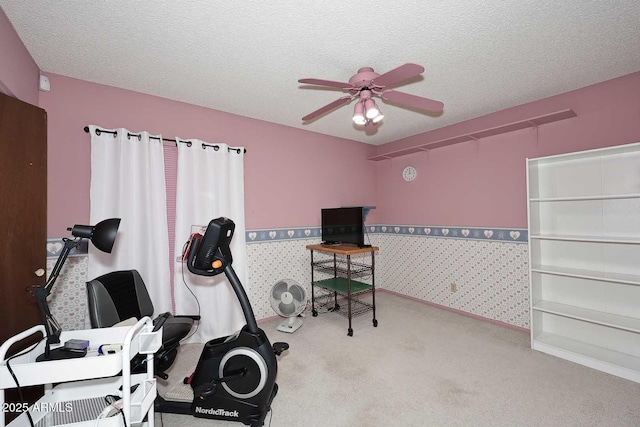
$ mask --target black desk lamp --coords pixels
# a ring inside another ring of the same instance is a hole
[[[44,353],[37,357],[37,361],[57,360],[84,356],[86,352],[81,352],[69,350],[62,347],[51,350],[50,345],[60,343],[61,328],[50,312],[47,302],[47,298],[71,250],[80,246],[81,240],[88,237],[97,249],[107,253],[111,253],[116,237],[118,228],[121,220],[117,218],[111,218],[100,222],[94,226],[76,225],[72,228],[67,228],[75,239],[63,238],[64,246],[45,286],[31,286],[27,290],[35,295],[46,331],[47,339]]]

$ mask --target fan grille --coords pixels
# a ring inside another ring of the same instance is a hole
[[[271,305],[274,311],[279,315],[283,317],[290,317],[297,316],[305,310],[306,306],[306,289],[296,281],[291,279],[284,279],[276,282],[272,288],[270,295]]]

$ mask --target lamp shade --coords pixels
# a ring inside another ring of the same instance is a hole
[[[372,119],[376,117],[379,113],[378,107],[377,106],[374,100],[369,98],[364,101],[365,113],[366,118],[368,119]]]
[[[364,107],[362,102],[360,101],[359,101],[355,104],[354,109],[354,114],[352,118],[355,124],[359,125],[363,125],[366,123],[366,119],[364,115]]]
[[[111,253],[114,244],[121,219],[119,218],[111,218],[100,222],[94,226],[76,225],[70,230],[74,237],[89,238],[95,247],[100,250],[107,253]]]
[[[103,220],[94,227],[93,235],[91,236],[91,240],[95,247],[104,252],[111,253],[114,244],[121,219],[119,218],[110,218],[112,219]]]
[[[384,115],[380,109],[378,109],[378,115],[372,119],[371,119],[373,123],[377,123],[381,121],[384,117]]]

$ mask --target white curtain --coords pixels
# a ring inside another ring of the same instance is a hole
[[[105,132],[96,133],[96,126],[90,126],[91,148],[90,221],[92,225],[109,218],[122,218],[114,247],[111,254],[100,252],[89,243],[88,280],[114,270],[137,269],[145,282],[152,300],[155,314],[171,310],[171,303],[167,222],[166,191],[164,172],[164,157],[161,139],[150,139],[147,132],[132,134],[126,129],[115,129],[116,135]]]
[[[243,150],[229,149],[228,145],[220,143],[214,145],[198,140],[181,140],[177,137],[178,145],[178,162],[176,206],[175,253],[181,254],[184,246],[193,231],[197,231],[198,226],[206,227],[213,218],[226,217],[235,222],[235,231],[231,244],[231,250],[233,257],[233,267],[245,289],[249,295],[248,283],[247,258],[245,240]],[[183,263],[176,260],[174,267],[174,294],[176,314],[195,314],[199,313],[202,317],[196,333],[190,338],[190,342],[203,342],[233,333],[246,323],[237,298],[224,273],[210,278],[191,274]]]

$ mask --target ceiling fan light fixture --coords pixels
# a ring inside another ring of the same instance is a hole
[[[357,126],[361,126],[368,132],[375,128],[377,124],[383,120],[384,116],[372,98],[376,96],[397,105],[425,111],[441,112],[445,106],[442,102],[398,91],[389,89],[421,74],[426,70],[420,64],[407,63],[380,75],[369,67],[360,68],[357,73],[346,82],[309,78],[299,79],[298,83],[302,83],[339,89],[348,94],[330,103],[303,117],[303,122],[311,121],[337,108],[347,104],[357,98],[352,120]]]
[[[379,110],[374,100],[369,98],[364,101],[365,113],[366,111],[365,115],[367,119],[373,119],[377,116],[379,115]]]
[[[366,124],[366,119],[364,115],[364,107],[362,103],[358,101],[355,105],[354,110],[354,114],[352,118],[352,119],[356,125],[362,125]]]

